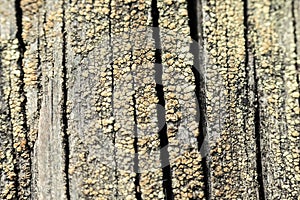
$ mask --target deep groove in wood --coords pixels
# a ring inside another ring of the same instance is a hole
[[[261,200],[265,200],[265,193],[264,188],[262,158],[261,145],[260,124],[260,106],[258,90],[258,81],[255,62],[255,58],[253,58],[254,83],[255,106],[254,121],[255,129],[256,149],[256,161],[257,179],[259,186],[259,199]],[[249,29],[248,22],[248,0],[244,0],[244,25],[245,31],[244,29],[245,49],[245,63],[246,69],[249,64],[249,51],[248,53],[249,48],[248,33]]]
[[[134,162],[133,167],[135,174],[136,174],[134,183],[135,185],[135,196],[137,200],[142,200],[142,194],[140,188],[140,178],[141,176],[139,167],[139,163],[138,144],[138,129],[137,124],[138,126],[137,115],[137,109],[136,92],[134,92],[134,94],[132,96],[133,107],[134,123],[134,153],[135,151],[134,158]],[[131,76],[132,74],[133,80],[132,78],[133,84],[133,91],[135,91],[136,88],[134,87],[136,86],[135,81],[135,75],[132,69],[132,66],[130,66]],[[133,54],[133,48],[130,53],[131,53],[130,57],[130,61],[133,62],[133,58],[132,60]],[[133,46],[133,44],[130,45]]]
[[[248,13],[244,13],[244,17],[243,21],[244,27],[244,39],[245,45],[244,43],[245,49],[245,59],[244,63],[245,77],[245,84],[244,88],[246,95],[247,96],[243,97],[243,105],[245,106],[243,116],[243,130],[246,134],[247,130],[247,119],[253,112],[254,107],[252,105],[250,102],[251,98],[250,94],[251,90],[251,87],[249,79],[250,77],[250,66],[249,62],[250,58],[249,52],[250,52],[248,37]],[[248,160],[251,154],[250,152],[250,154],[246,151],[245,153]],[[249,144],[247,144],[247,140],[244,141],[244,145],[245,147]],[[244,1],[244,8],[244,10],[247,6]]]
[[[255,114],[254,118],[255,130],[256,150],[256,165],[257,175],[257,179],[259,186],[259,199],[261,200],[265,200],[265,194],[264,187],[263,174],[262,157],[261,144],[260,125],[260,106],[258,90],[258,80],[257,76],[255,58],[254,59],[253,63],[254,71],[254,78],[255,86],[254,90],[255,96]]]
[[[69,160],[70,152],[68,131],[68,127],[67,106],[68,96],[67,79],[67,75],[66,58],[67,44],[67,40],[66,36],[67,34],[65,31],[65,2],[63,2],[62,5],[62,19],[63,17],[62,24],[62,30],[61,28],[63,42],[62,49],[62,69],[63,76],[62,89],[63,94],[62,113],[62,117],[63,137],[63,141],[65,157],[65,169],[64,167],[66,182],[66,196],[67,200],[70,200],[70,190],[69,181],[70,183],[69,176]]]
[[[41,83],[42,77],[41,60],[41,44],[40,37],[38,37],[37,42],[37,54],[38,52],[37,59],[37,71],[38,69],[37,76],[37,82],[38,96],[37,105],[38,119],[40,116],[40,112],[42,104],[42,96],[43,88]],[[38,27],[39,27],[44,24],[42,23],[40,23],[40,19],[38,17]],[[38,35],[40,35],[40,29],[38,29]],[[35,148],[31,149],[34,150],[34,149]]]
[[[135,196],[137,200],[141,200],[142,199],[141,196],[142,194],[140,190],[140,180],[139,165],[138,148],[138,138],[137,121],[137,115],[136,108],[137,106],[135,94],[132,95],[132,96],[134,112],[134,148],[135,153],[134,160],[134,171],[136,174],[134,184],[135,182]],[[133,86],[135,85],[134,83]]]
[[[22,61],[24,54],[24,53],[26,50],[23,38],[22,37],[23,28],[22,25],[22,20],[23,14],[22,9],[20,4],[21,0],[15,0],[16,19],[17,30],[16,37],[17,38],[19,43],[20,57],[21,57],[19,61],[19,62]]]
[[[132,104],[133,109],[134,125],[134,144],[133,142],[134,148],[134,152],[135,152],[134,156],[134,160],[133,169],[135,174],[135,182],[134,180],[135,188],[135,196],[137,200],[142,200],[142,194],[140,188],[140,179],[141,175],[139,167],[139,162],[138,143],[138,122],[137,117],[138,119],[137,112],[137,105],[136,92],[133,93],[132,98],[133,106]],[[132,78],[132,90],[135,91],[136,89],[135,79],[136,75],[133,70],[132,67],[132,63],[130,66],[130,70]],[[131,48],[132,48],[130,52],[130,62],[133,63],[133,50],[134,52],[132,41],[131,42]],[[129,7],[131,8],[132,4],[133,3],[129,3]],[[131,34],[129,30],[129,35],[131,35]]]
[[[255,106],[254,117],[255,134],[256,142],[256,161],[257,181],[259,185],[258,191],[259,189],[259,198],[260,200],[264,200],[265,198],[264,184],[263,179],[262,162],[262,158],[260,134],[260,112],[258,88],[258,82],[255,63],[255,58],[253,58],[253,62],[254,82],[254,90],[255,100],[256,104],[253,105]],[[248,67],[250,67],[249,60],[250,56],[249,53],[250,49],[248,37],[249,30],[248,21],[248,0],[244,0],[244,29],[245,51],[245,67],[247,86],[249,86],[249,72]]]
[[[23,63],[24,53],[26,50],[25,44],[22,36],[23,28],[22,22],[23,12],[21,6],[21,0],[15,0],[16,25],[17,27],[16,37],[18,41],[18,49],[20,53],[17,63],[18,69],[20,70],[20,74],[19,81],[20,79],[19,92],[20,96],[24,98],[23,99],[20,104],[21,110],[23,123],[22,126],[24,133],[24,137],[26,141],[25,144],[25,150],[24,154],[29,154],[28,158],[24,158],[24,157],[21,159],[25,159],[22,164],[26,164],[27,161],[29,166],[29,169],[26,169],[25,165],[23,170],[29,170],[29,181],[29,185],[24,185],[25,188],[30,186],[31,181],[32,177],[31,168],[32,163],[31,162],[30,152],[30,148],[28,143],[29,139],[27,134],[28,130],[27,122],[26,109],[27,98],[24,89],[25,84],[24,81],[24,75],[25,73],[23,67]],[[17,194],[17,199],[18,197],[18,192],[19,188],[16,188]],[[17,171],[19,174],[21,169],[17,168]],[[23,186],[19,184],[19,182],[17,183],[19,187],[23,187]],[[17,160],[18,162],[18,157],[21,157],[21,155],[17,155]],[[30,194],[29,198],[31,198],[31,192]]]
[[[163,174],[163,187],[165,198],[166,200],[170,200],[174,199],[172,188],[171,168],[170,168],[168,147],[167,126],[165,116],[165,109],[161,110],[158,105],[157,107],[158,125],[159,129],[160,149],[160,155],[161,163]],[[156,87],[155,87],[157,94],[158,99],[158,103],[161,107],[165,108],[165,102],[162,81],[163,68],[162,64],[161,47],[159,24],[158,20],[159,18],[159,12],[157,6],[157,0],[152,0],[152,11],[151,9],[153,28],[153,38],[155,42],[155,77]]]
[[[198,127],[199,133],[197,138],[198,146],[198,152],[204,144],[205,146],[204,142],[206,134],[205,109],[206,111],[205,98],[205,84],[203,76],[200,70],[200,50],[199,45],[198,14],[197,12],[198,4],[196,0],[187,0],[187,7],[189,19],[190,35],[192,39],[192,43],[190,46],[190,51],[193,55],[194,59],[192,70],[195,80],[195,94],[197,99],[198,107],[197,112],[197,116],[199,123]],[[209,168],[208,170],[206,155],[202,155],[202,159],[201,163],[203,171],[204,193],[205,199],[210,199],[209,184]]]

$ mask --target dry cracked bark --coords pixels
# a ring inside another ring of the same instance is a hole
[[[15,0],[0,0],[0,199],[179,199],[281,199],[294,200],[300,198],[300,107],[299,95],[300,37],[300,2],[296,0],[198,0]]]

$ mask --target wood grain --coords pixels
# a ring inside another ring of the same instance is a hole
[[[300,3],[296,0],[223,0],[69,0],[20,0],[14,1],[0,0],[0,199],[165,199],[169,200],[198,199],[281,199],[294,200],[300,198],[300,134],[299,68],[300,36]]]

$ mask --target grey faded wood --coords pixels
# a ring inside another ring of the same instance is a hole
[[[12,125],[10,122],[10,109],[11,87],[10,80],[12,68],[15,67],[18,58],[18,54],[11,59],[11,55],[18,52],[18,42],[15,36],[17,28],[15,21],[16,21],[15,16],[10,14],[9,10],[14,10],[14,2],[3,2],[2,0],[1,5],[0,19],[1,21],[0,26],[1,48],[1,57],[0,64],[1,62],[0,75],[0,107],[0,117],[0,140],[1,138],[0,153],[1,162],[0,169],[1,180],[0,182],[1,198],[9,197],[13,197],[15,193],[13,190],[15,186],[16,179],[14,169],[15,149],[13,145],[13,140]],[[10,66],[13,62],[15,65]]]
[[[294,200],[300,198],[300,124],[299,103],[300,2],[296,0],[223,0],[57,0],[0,0],[0,199],[173,199],[177,200],[192,199],[281,199]]]
[[[248,62],[247,43],[245,34],[247,22],[244,13],[246,8],[244,3],[240,1],[208,1],[203,3],[202,9],[203,15],[202,24],[203,22],[204,58],[205,67],[204,71],[205,75],[206,128],[207,140],[210,152],[206,160],[207,166],[209,170],[208,174],[209,184],[212,199],[226,198],[239,199],[259,199],[259,191],[261,186],[258,182],[257,175],[256,157],[255,152],[259,150],[255,142],[255,110],[254,106],[255,100],[253,75],[255,71]]]
[[[260,193],[268,199],[295,199],[299,198],[299,143],[299,124],[299,68],[297,67],[299,60],[299,55],[297,55],[295,40],[296,34],[296,23],[297,21],[295,13],[299,13],[299,9],[295,12],[295,1],[287,1],[283,3],[280,1],[275,1],[269,6],[257,1],[250,1],[248,5],[249,13],[249,26],[248,30],[249,50],[252,55],[250,59],[255,70],[255,91],[257,96],[256,119],[256,127],[257,137],[260,137],[261,163],[260,181],[264,186],[264,190]],[[277,188],[285,188],[285,192],[277,192]],[[262,20],[266,25],[262,26]]]

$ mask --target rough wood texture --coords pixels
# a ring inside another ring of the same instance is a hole
[[[299,95],[300,37],[300,1],[296,0],[80,0],[0,0],[0,199],[150,199],[182,200],[187,199],[278,199],[295,200],[300,199],[300,99]]]
[[[299,186],[299,128],[299,82],[297,68],[297,59],[300,55],[296,55],[295,32],[295,11],[292,9],[295,2],[291,1],[271,1],[273,2],[250,1],[248,5],[249,13],[249,50],[251,57],[249,58],[255,70],[255,91],[257,96],[256,115],[256,131],[260,138],[261,163],[260,180],[265,189],[260,193],[268,199],[295,199],[299,198],[300,189]],[[282,192],[278,192],[281,188],[285,188]]]
[[[203,2],[203,33],[205,57],[205,69],[206,105],[207,139],[210,153],[207,157],[207,164],[209,168],[209,186],[212,199],[226,198],[227,199],[254,199],[259,198],[258,191],[260,186],[256,180],[256,170],[257,168],[255,160],[257,148],[255,141],[254,100],[253,87],[253,70],[248,63],[246,48],[245,34],[247,21],[243,18],[244,10],[244,4],[240,1],[216,1]]]

